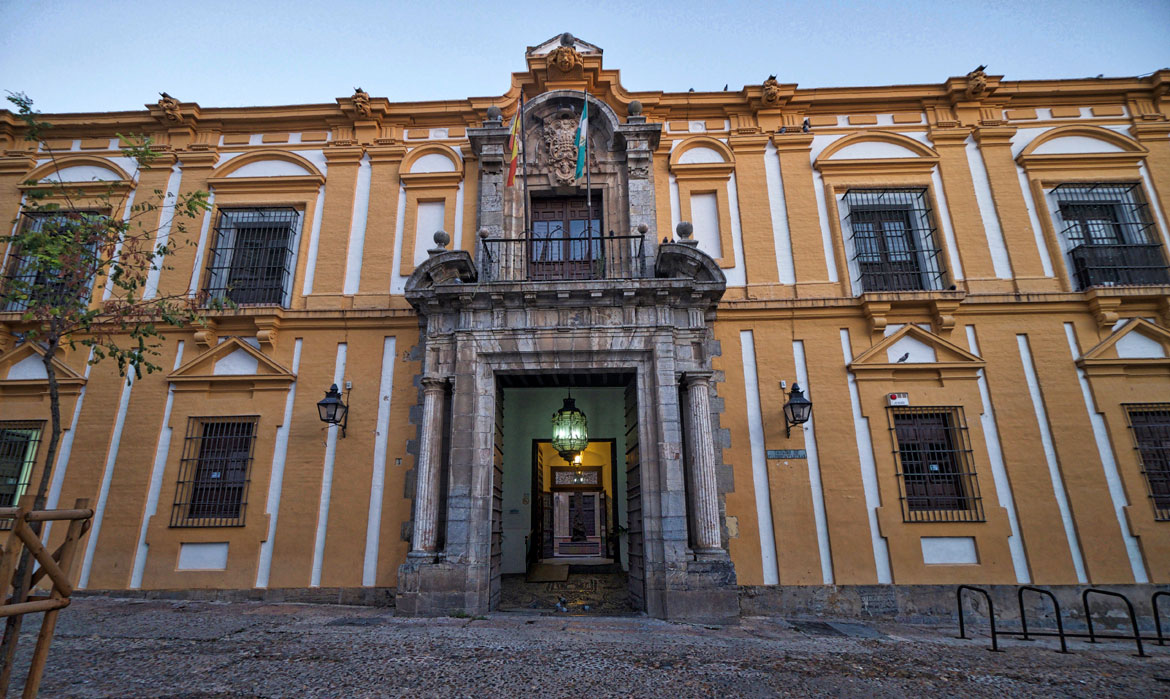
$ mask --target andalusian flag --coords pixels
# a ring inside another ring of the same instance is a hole
[[[575,137],[575,143],[578,152],[575,179],[579,179],[584,173],[586,158],[588,126],[588,100],[586,96],[580,122]]]
[[[522,120],[523,108],[523,97],[521,94],[520,107],[512,121],[509,133],[509,137],[507,148],[509,168],[506,186],[510,187],[514,185],[519,158],[520,146],[520,125]]]

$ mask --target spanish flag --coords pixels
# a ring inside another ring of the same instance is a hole
[[[506,186],[511,187],[514,185],[519,159],[521,135],[520,129],[523,113],[523,96],[521,95],[520,102],[520,106],[516,114],[513,118],[509,133],[509,138],[507,146],[507,159],[509,167]]]

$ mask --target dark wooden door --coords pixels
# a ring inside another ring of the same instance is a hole
[[[532,203],[532,220],[533,230],[529,253],[529,280],[589,279],[595,276],[594,272],[602,258],[602,230],[600,197],[589,207],[584,197],[564,198],[534,199]]]

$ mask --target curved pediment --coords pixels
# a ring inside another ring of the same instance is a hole
[[[1047,155],[1101,153],[1123,153],[1144,154],[1149,151],[1137,142],[1115,131],[1098,126],[1086,125],[1067,125],[1048,130],[1034,140],[1020,152],[1020,157],[1025,158],[1031,155]]]
[[[97,181],[114,183],[129,181],[131,176],[115,163],[103,157],[88,155],[63,156],[34,169],[28,176],[27,180],[42,183],[85,183]]]
[[[324,177],[315,165],[306,158],[295,153],[273,149],[250,152],[232,159],[217,168],[213,174],[213,178],[292,177]]]
[[[823,172],[864,173],[874,174],[879,173],[930,172],[940,159],[937,152],[919,141],[901,134],[882,131],[865,131],[837,140],[823,150],[816,159],[814,166]]]

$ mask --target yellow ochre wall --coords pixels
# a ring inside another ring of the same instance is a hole
[[[528,99],[547,89],[586,89],[623,118],[637,99],[648,122],[663,125],[653,170],[658,211],[655,240],[673,235],[672,188],[685,219],[691,193],[715,193],[728,287],[713,324],[722,354],[713,359],[734,489],[726,493],[726,534],[741,585],[765,583],[755,470],[763,469],[779,584],[1131,583],[1137,568],[1151,582],[1170,583],[1170,522],[1155,521],[1122,404],[1170,401],[1170,359],[1117,357],[1114,332],[1136,331],[1170,349],[1170,287],[1158,286],[1074,291],[1045,192],[1061,182],[1138,182],[1164,245],[1170,211],[1170,71],[1139,78],[1010,82],[991,75],[982,90],[963,77],[932,85],[809,90],[786,84],[771,98],[759,84],[721,93],[628,92],[597,55],[584,50],[576,72],[559,76],[535,53],[503,97],[406,104],[373,98],[363,111],[351,97],[320,105],[219,109],[181,102],[177,121],[154,104],[139,113],[49,115],[59,167],[118,161],[108,142],[118,131],[154,137],[163,156],[131,186],[145,199],[154,189],[211,190],[219,206],[296,206],[302,217],[290,306],[213,313],[210,327],[168,332],[157,371],[127,386],[106,363],[88,370],[82,352],[64,352],[60,362],[73,373],[63,390],[62,421],[74,436],[57,503],[88,497],[100,513],[76,566],[85,588],[128,589],[138,559],[144,588],[253,588],[275,515],[268,587],[362,587],[372,557],[374,586],[391,586],[409,548],[417,391],[419,320],[401,293],[417,245],[431,246],[431,231],[414,231],[419,202],[444,201],[444,226],[463,249],[474,250],[479,166],[466,135],[494,104],[510,119],[522,89]],[[836,198],[850,187],[925,187],[953,291],[854,295]],[[913,406],[962,406],[986,521],[903,523],[885,397],[906,391]],[[260,415],[244,527],[172,528],[169,524],[188,417]],[[0,220],[18,218],[24,180],[52,172],[48,155],[26,142],[15,115],[0,110]],[[6,379],[8,368],[31,351],[18,343],[19,315],[0,312],[0,420],[49,419],[44,382]],[[179,293],[202,281],[214,212],[187,225],[189,239],[159,282],[163,292]],[[314,405],[333,381],[342,345],[351,392],[348,434],[331,449]],[[785,437],[780,381],[794,382],[800,370],[815,406],[812,427]],[[919,541],[923,537],[974,537],[978,564],[926,565]],[[215,375],[216,347],[231,337],[264,358],[256,375]],[[181,543],[228,542],[226,570],[178,571]],[[934,363],[892,364],[879,344],[899,332],[935,349]],[[370,498],[379,441],[385,444],[381,517],[371,523]],[[288,436],[279,503],[268,501],[275,453],[282,433]],[[766,451],[812,447],[818,459],[766,459]],[[1120,522],[1106,473],[1115,465],[1125,502]],[[702,146],[724,162],[686,163],[685,151]],[[1012,561],[1010,515],[1016,517],[1024,560]],[[415,170],[436,155],[451,159],[451,168]],[[1005,482],[995,482],[992,451],[1002,453]],[[1034,369],[1038,395],[1030,391],[1022,345]],[[764,442],[753,445],[749,433],[758,414]],[[160,468],[153,514],[149,497],[156,462]],[[996,264],[992,241],[999,236],[1007,254]],[[755,385],[748,385],[743,359],[756,365]],[[1041,147],[1064,137],[1074,151]],[[331,482],[324,483],[327,451],[334,461]],[[378,395],[388,371],[393,373],[389,395]],[[1033,399],[1040,399],[1047,418],[1042,429]],[[867,495],[866,459],[876,479]]]

